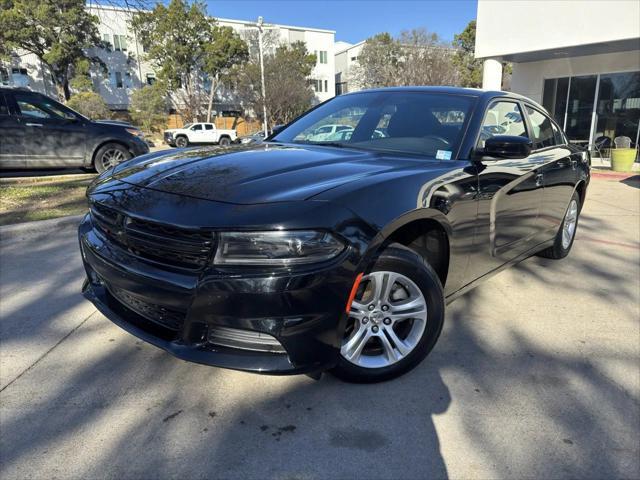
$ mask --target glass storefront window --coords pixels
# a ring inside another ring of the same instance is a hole
[[[570,141],[584,146],[597,145],[592,153],[607,157],[615,137],[625,136],[630,138],[632,147],[637,147],[640,135],[640,72],[626,72],[584,76],[544,79],[543,105],[564,129]]]
[[[638,127],[640,119],[640,72],[629,72],[601,75],[598,94],[596,117],[596,126],[594,136],[594,141],[608,148],[613,144],[613,139],[622,135],[630,138],[632,147],[637,146],[638,138]]]
[[[569,77],[550,79],[545,80],[543,94],[543,105],[559,125],[564,125],[567,101],[567,97],[569,85]]]
[[[597,75],[592,76],[574,77],[571,78],[565,130],[569,138],[578,143],[589,144],[596,85],[597,81]]]

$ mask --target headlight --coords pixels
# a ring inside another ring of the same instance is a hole
[[[126,128],[125,130],[132,135],[133,135],[140,138],[144,138],[144,135],[142,131],[138,129]]]
[[[338,255],[345,249],[345,245],[330,233],[315,231],[269,231],[267,232],[225,232],[220,234],[218,246],[214,260],[214,264],[241,265],[281,265],[304,264],[326,261]]]

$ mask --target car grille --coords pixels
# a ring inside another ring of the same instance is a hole
[[[113,209],[100,204],[94,203],[91,207],[91,217],[96,228],[111,242],[125,249],[135,256],[162,265],[191,270],[199,270],[207,266],[213,246],[213,234],[209,232],[203,232],[167,226],[126,216]]]
[[[184,313],[155,304],[149,303],[131,294],[125,290],[111,286],[106,287],[114,298],[120,302],[126,307],[145,318],[173,331],[177,331],[182,327],[185,317]]]

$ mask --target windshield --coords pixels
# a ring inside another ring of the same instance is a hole
[[[305,115],[272,138],[271,141],[299,144],[316,144],[431,156],[441,159],[452,159],[460,143],[465,124],[476,98],[469,96],[439,93],[387,91],[383,92],[364,92],[337,97]]]

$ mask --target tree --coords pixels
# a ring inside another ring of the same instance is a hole
[[[184,0],[172,0],[167,7],[159,3],[151,12],[141,12],[133,16],[132,25],[146,51],[145,57],[155,66],[159,80],[164,82],[170,93],[169,97],[174,107],[187,122],[196,121],[203,117],[204,109],[207,104],[207,75],[223,74],[228,67],[243,57],[243,47],[231,30],[216,27],[215,22],[207,16],[204,4],[198,2],[190,3]],[[213,89],[215,93],[215,82],[211,81]]]
[[[157,82],[153,85],[149,85],[137,90],[132,93],[130,108],[131,116],[134,122],[142,127],[145,132],[161,132],[166,124],[167,98],[166,88],[161,82]]]
[[[275,48],[275,51],[266,53],[264,59],[267,115],[272,125],[288,123],[296,117],[303,113],[311,106],[314,96],[309,83],[308,78],[316,62],[316,57],[308,52],[303,42],[296,42],[290,45],[281,45]],[[236,85],[238,94],[243,104],[262,120],[264,99],[261,91],[260,68],[258,54],[251,56],[250,61],[235,69],[233,76],[233,80]]]
[[[472,20],[460,34],[455,34],[453,43],[457,50],[454,59],[455,64],[458,68],[460,76],[460,86],[478,88],[482,85],[482,74],[483,64],[482,60],[476,59],[475,54],[476,20]]]
[[[71,96],[67,103],[69,107],[77,111],[90,119],[107,119],[111,116],[111,112],[100,95],[94,92],[80,92]]]
[[[214,41],[206,46],[206,55],[204,60],[203,71],[208,74],[211,84],[209,88],[209,98],[207,112],[207,122],[211,122],[211,116],[215,93],[221,80],[228,75],[232,67],[247,60],[249,53],[247,44],[235,33],[231,27],[224,27],[214,26],[213,31]]]
[[[358,64],[353,70],[351,81],[359,88],[366,88],[407,85],[453,85],[458,83],[457,71],[452,64],[451,59],[454,52],[449,45],[439,39],[437,34],[431,33],[424,29],[415,29],[410,31],[403,31],[397,39],[392,38],[388,33],[380,33],[367,40],[358,58]]]
[[[0,0],[0,49],[5,56],[8,50],[21,50],[34,54],[48,70],[61,99],[69,100],[71,94],[69,83],[79,65],[85,61],[94,62],[98,60],[87,55],[87,49],[101,44],[97,29],[98,19],[87,12],[84,0]]]

